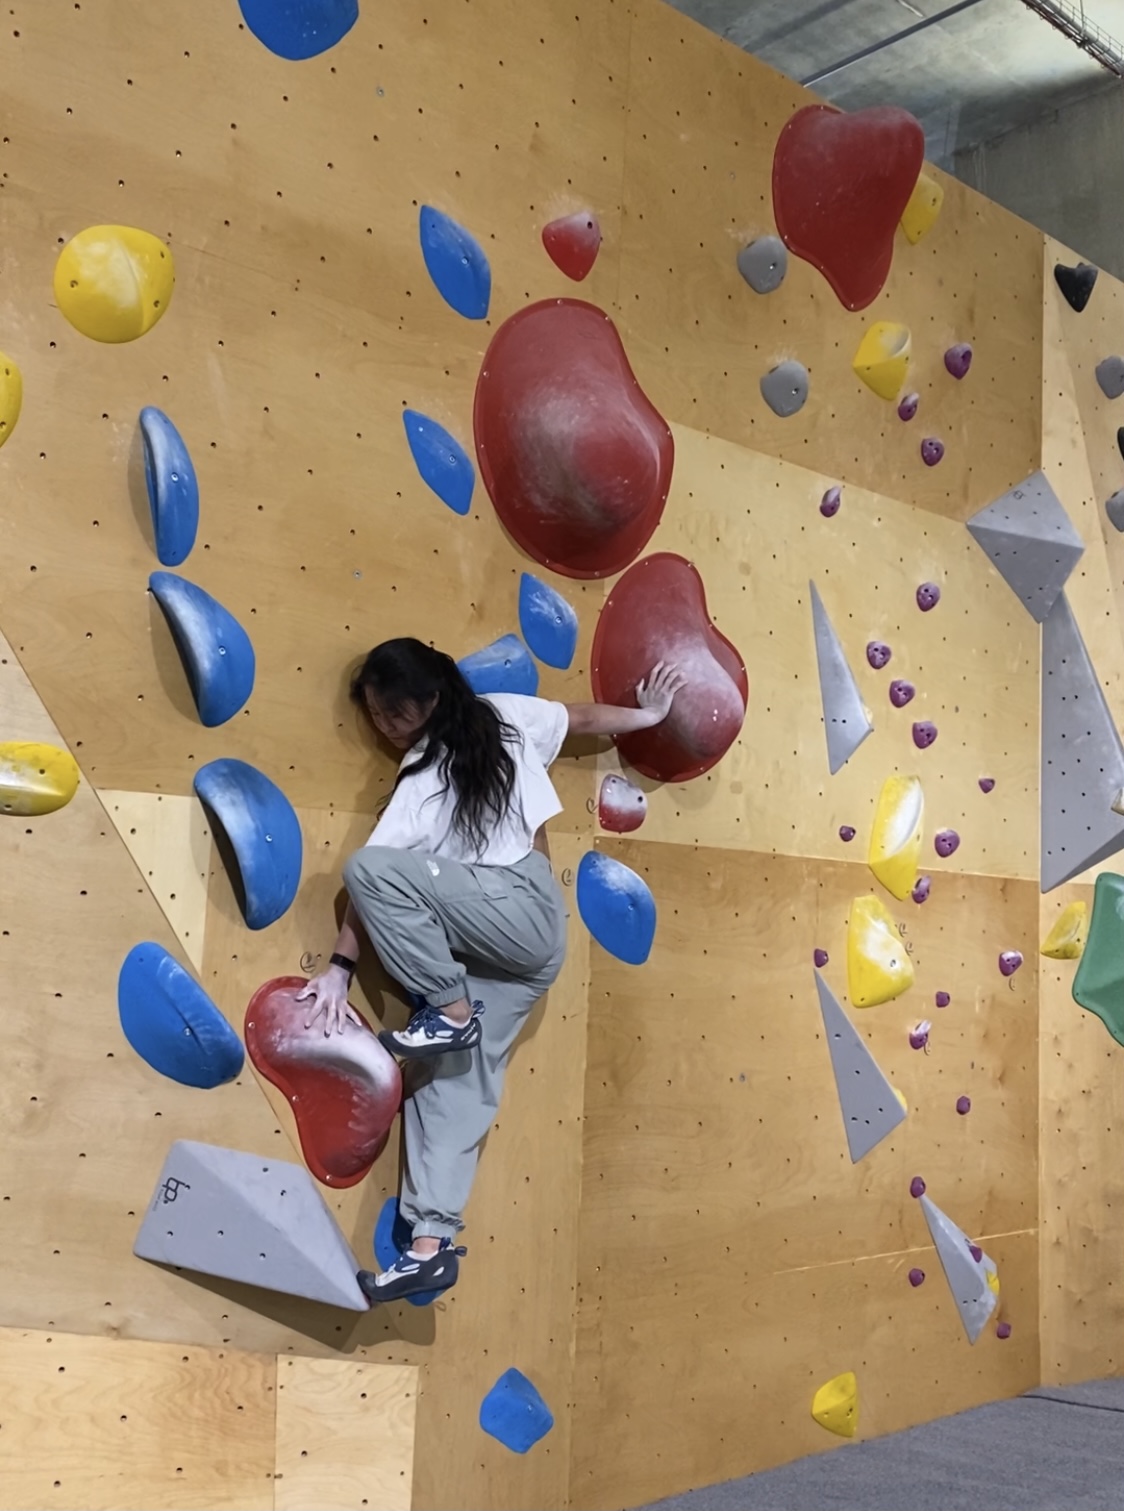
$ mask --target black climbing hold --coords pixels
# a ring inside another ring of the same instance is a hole
[[[1117,429],[1117,444],[1123,458],[1124,456],[1124,426]]]
[[[1092,293],[1098,274],[1098,269],[1091,264],[1080,262],[1075,268],[1058,263],[1054,270],[1055,281],[1070,307],[1076,312],[1080,313],[1086,308]]]

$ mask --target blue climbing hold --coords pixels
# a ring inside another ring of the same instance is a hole
[[[457,662],[459,668],[476,694],[513,693],[533,696],[537,693],[539,678],[538,670],[526,647],[516,634],[508,634]]]
[[[226,835],[240,874],[232,878],[246,924],[256,931],[281,918],[291,904],[299,886],[302,861],[302,833],[296,814],[283,792],[258,769],[238,759],[222,758],[200,767],[194,779],[194,791]]]
[[[195,979],[160,945],[148,942],[136,945],[124,959],[118,978],[118,1007],[121,1026],[127,1041],[140,1057],[156,1071],[181,1084],[204,1089],[211,1089],[238,1077],[244,1065],[244,1050],[239,1036]]]
[[[319,55],[337,44],[351,29],[359,17],[358,0],[238,0],[242,16],[250,31],[270,51],[287,60],[303,60]]]
[[[452,511],[463,516],[469,512],[475,484],[475,472],[470,458],[455,438],[434,420],[416,411],[407,409],[403,414],[403,421],[410,450],[422,480]]]
[[[152,518],[157,558],[165,566],[178,566],[189,555],[195,543],[199,517],[199,489],[194,467],[183,439],[170,419],[158,408],[147,406],[140,411],[139,424],[143,444],[146,486]]]
[[[411,1246],[412,1232],[406,1220],[400,1215],[398,1197],[388,1197],[380,1210],[374,1231],[373,1248],[380,1270],[387,1270]],[[442,1293],[437,1290],[410,1295],[406,1299],[414,1306],[428,1306]]]
[[[255,675],[255,654],[247,633],[229,611],[198,586],[170,572],[155,572],[150,575],[149,587],[166,617],[182,660],[201,722],[208,727],[219,726],[235,715],[252,694]]]
[[[484,1397],[480,1409],[479,1419],[481,1428],[514,1452],[524,1454],[552,1429],[554,1422],[553,1415],[535,1386],[518,1369],[509,1368],[496,1382]]]
[[[576,648],[578,633],[578,618],[575,610],[556,590],[529,573],[522,573],[519,596],[519,619],[523,636],[534,655],[544,664],[565,670],[571,665]]]
[[[590,851],[582,858],[578,870],[576,890],[579,913],[590,934],[607,951],[627,964],[640,965],[647,960],[653,943],[656,924],[656,907],[651,891],[641,877],[624,864],[605,854]]]
[[[422,206],[420,213],[420,240],[426,267],[435,286],[444,300],[461,315],[470,319],[485,319],[488,313],[491,288],[491,270],[484,251],[470,233],[444,213],[429,206]]]

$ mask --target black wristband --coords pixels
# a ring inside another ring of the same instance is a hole
[[[344,969],[348,973],[349,979],[353,977],[357,967],[357,962],[341,954],[333,953],[330,957],[330,965]]]

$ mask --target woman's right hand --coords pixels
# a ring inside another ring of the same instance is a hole
[[[635,691],[637,705],[651,716],[653,723],[661,723],[670,712],[675,695],[687,686],[687,679],[677,666],[659,662],[652,670],[646,680],[639,683]]]
[[[362,1027],[362,1020],[348,1002],[349,977],[347,972],[338,967],[332,966],[325,971],[311,979],[295,999],[299,1002],[310,1001],[310,1015],[306,1018],[305,1028],[311,1028],[323,1013],[325,1017],[324,1034],[328,1037],[333,1031],[342,1034],[346,1021]]]

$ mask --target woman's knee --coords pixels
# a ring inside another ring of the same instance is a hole
[[[345,886],[354,900],[358,894],[370,894],[379,890],[395,873],[400,866],[403,852],[384,846],[365,846],[352,854],[344,864],[342,873]]]

